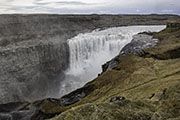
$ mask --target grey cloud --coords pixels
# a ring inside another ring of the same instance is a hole
[[[15,7],[11,8],[11,10],[18,11],[25,10],[23,9],[30,10],[38,7],[34,6],[30,6],[22,7],[18,6],[20,7]]]
[[[61,4],[67,4],[80,5],[87,5],[88,3],[77,1],[62,1],[60,2],[56,2],[54,3]]]
[[[48,2],[44,3],[39,3],[35,2],[32,4],[39,5],[45,5],[52,4]]]
[[[52,2],[41,2],[41,0],[40,0],[36,2],[34,2],[34,4],[39,5],[47,5],[53,3],[59,5],[91,5],[92,3],[91,4],[83,2],[77,1],[66,1]]]
[[[114,0],[115,2],[112,1],[112,3],[106,4],[102,3],[97,5],[97,4],[82,2],[82,0],[76,1],[60,1],[58,0],[54,2],[42,2],[45,0],[35,0],[37,1],[33,2],[33,5],[24,7],[20,6],[16,6],[6,7],[7,11],[10,10],[12,10],[18,13],[29,11],[33,13],[37,13],[44,12],[55,14],[76,14],[74,13],[83,14],[88,14],[92,13],[103,14],[143,14],[160,13],[165,14],[169,13],[174,14],[180,14],[180,9],[179,11],[180,5],[180,1],[178,0],[163,0],[165,1],[159,0],[149,0],[148,2],[144,1],[135,0],[131,3],[127,5],[125,0],[121,0],[121,2]],[[57,6],[66,5],[72,5],[76,6],[77,5],[81,5],[82,7],[80,10],[79,7],[75,8],[67,7],[69,8],[57,8],[48,5],[52,3]],[[9,1],[9,2],[14,0],[6,0]],[[88,6],[91,5],[91,7],[85,7]]]
[[[6,2],[13,2],[15,0],[6,0]]]

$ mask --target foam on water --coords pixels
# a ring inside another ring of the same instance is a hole
[[[127,27],[121,27],[111,28],[104,30],[98,31],[100,30],[96,30],[90,33],[80,34],[73,38],[68,40],[68,43],[70,51],[70,64],[69,68],[66,72],[66,79],[61,83],[60,90],[60,94],[61,96],[78,88],[83,86],[84,84],[97,77],[98,73],[101,73],[102,69],[101,68],[102,65],[117,55],[123,47],[127,44],[132,40],[132,36],[140,32],[149,31],[153,32],[157,32],[165,28],[165,26],[129,26]]]

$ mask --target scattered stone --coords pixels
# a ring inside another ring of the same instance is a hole
[[[125,99],[125,97],[121,96],[117,96],[119,97],[114,97],[110,99],[110,102],[119,101],[124,101]]]
[[[154,93],[148,98],[151,99],[155,96],[155,93]]]
[[[159,100],[166,99],[168,98],[168,95],[166,94],[167,88],[165,88],[162,92],[162,93]]]

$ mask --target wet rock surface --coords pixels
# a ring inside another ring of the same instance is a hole
[[[60,102],[60,106],[66,106],[71,105],[81,100],[87,96],[92,90],[93,92],[93,86],[86,86],[88,87],[81,88],[74,91],[69,94],[65,95],[66,96],[61,97]]]
[[[31,104],[27,103],[23,102],[25,103],[16,102],[18,103],[13,103],[1,104],[0,107],[0,119],[3,120],[31,120],[32,115],[35,113],[35,109],[31,108],[30,110],[29,105]]]
[[[0,105],[0,119],[19,120],[26,120],[30,119],[37,120],[41,120],[51,118],[55,120],[68,119],[68,120],[89,118],[91,120],[110,119],[121,120],[128,119],[126,120],[138,119],[148,120],[150,119],[154,120],[159,119],[178,119],[179,115],[179,80],[180,76],[179,63],[179,28],[177,27],[169,28],[159,33],[155,34],[155,38],[159,39],[159,44],[151,49],[145,50],[143,56],[137,52],[139,54],[135,55],[130,54],[134,47],[134,44],[139,45],[145,44],[146,40],[137,44],[138,39],[135,39],[135,43],[128,46],[127,48],[131,48],[130,51],[126,49],[125,50],[129,55],[121,55],[115,58],[115,67],[113,66],[111,70],[104,69],[108,72],[102,73],[98,78],[88,83],[83,87],[59,99],[50,98],[37,101],[31,103],[25,102],[18,102],[3,104]],[[1,47],[1,61],[2,65],[0,90],[2,102],[3,103],[10,101],[23,101],[24,95],[29,95],[32,88],[38,88],[38,95],[47,94],[48,87],[41,88],[39,89],[36,85],[44,86],[44,79],[49,86],[49,79],[54,84],[58,84],[54,81],[57,76],[64,76],[59,74],[61,68],[66,68],[66,65],[64,66],[59,63],[59,58],[64,58],[62,54],[58,56],[54,51],[61,49],[66,51],[66,47],[60,47],[64,42],[55,41],[60,38],[58,37],[50,42],[43,38],[44,42],[36,43],[39,39],[34,39],[29,43],[24,42],[24,40],[17,42],[12,42],[18,44],[13,47],[12,43],[8,44],[6,42],[6,47]],[[123,96],[129,101],[125,104],[116,96]],[[109,102],[109,99],[114,98],[118,99],[113,102]],[[29,79],[31,84],[28,88],[26,84]],[[76,21],[73,17],[70,21]],[[7,37],[5,32],[1,34]],[[21,91],[28,90],[23,94]],[[22,48],[18,45],[25,45]],[[15,33],[13,31],[7,34]],[[31,58],[32,55],[38,55]],[[53,90],[49,93],[54,93]],[[150,101],[149,101],[149,96],[151,97]],[[140,99],[140,101],[135,101]]]
[[[150,35],[145,33],[142,33],[134,36],[132,41],[128,44],[121,50],[120,55],[121,55],[133,54],[137,56],[141,56],[145,53],[144,52],[143,50],[154,46],[157,45],[158,41],[158,39],[153,39],[151,35],[150,37]]]
[[[180,103],[179,105],[180,75],[180,60],[179,53],[180,39],[179,35],[180,31],[179,27],[175,27],[173,26],[155,34],[153,37],[159,39],[159,43],[155,46],[151,48],[144,49],[144,54],[141,56],[134,54],[121,55],[115,58],[118,64],[111,70],[105,72],[98,77],[94,80],[86,84],[85,86],[94,85],[93,91],[87,96],[80,101],[74,104],[69,106],[71,108],[66,111],[55,117],[51,120],[59,120],[63,119],[68,120],[84,119],[91,120],[102,120],[106,119],[117,120],[137,120],[141,119],[146,120],[173,120],[179,119],[180,113],[179,109]],[[123,96],[127,99],[124,100],[119,96]],[[64,108],[60,107],[62,109]]]
[[[69,50],[66,41],[67,39],[71,38],[79,33],[89,32],[90,31],[98,28],[103,29],[111,27],[125,26],[130,25],[155,25],[166,24],[168,20],[179,19],[179,16],[171,15],[144,15],[140,16],[136,15],[0,15],[0,70],[0,103],[17,102],[27,100],[32,100],[39,99],[47,97],[53,97],[58,96],[58,92],[59,88],[57,87],[64,78],[63,71],[67,69],[69,64]]]
[[[102,71],[105,72],[109,70],[111,70],[118,64],[117,59],[118,57],[122,57],[126,55],[131,54],[138,56],[142,56],[147,53],[144,52],[144,50],[152,47],[156,45],[160,41],[157,39],[153,38],[154,32],[142,32],[144,33],[140,33],[136,35],[134,35],[132,41],[123,47],[118,56],[113,59],[102,66]]]

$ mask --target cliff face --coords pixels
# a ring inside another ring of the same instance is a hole
[[[123,48],[119,55],[114,60],[116,61],[116,65],[111,67],[108,71],[107,68],[101,75],[94,80],[88,83],[83,87],[78,89],[67,95],[66,95],[59,99],[48,98],[31,103],[25,102],[18,102],[3,104],[0,105],[0,119],[29,120],[31,119],[36,120],[51,118],[54,120],[78,120],[82,119],[97,120],[111,119],[112,120],[137,120],[141,119],[146,120],[174,120],[179,119],[180,114],[179,111],[180,103],[179,105],[180,79],[180,50],[179,52],[180,44],[180,28],[176,25],[170,25],[174,27],[169,26],[164,30],[156,34],[142,33],[136,36],[133,41]],[[44,69],[33,70],[42,72],[52,75],[51,71],[57,71],[46,64],[43,64],[38,67]],[[41,46],[40,50],[30,55],[41,54],[41,52],[46,50]],[[42,62],[51,60],[48,54],[46,57],[37,57],[42,58]],[[147,39],[143,40],[148,37],[148,41],[152,42],[152,44],[146,44]],[[157,38],[160,42],[156,45]],[[153,35],[153,39],[148,35]],[[140,45],[142,49],[138,49]],[[49,59],[45,59],[48,55]],[[48,45],[44,48],[49,48]],[[173,24],[172,22],[167,24]],[[148,48],[153,46],[153,48]]]
[[[30,46],[19,48],[7,49],[0,52],[0,77],[1,81],[0,82],[0,90],[1,102],[22,101],[20,100],[26,99],[41,98],[47,95],[48,94],[57,95],[53,92],[59,90],[58,86],[59,82],[62,78],[60,78],[64,75],[60,73],[68,67],[68,47],[65,43],[57,44],[50,43],[48,44],[41,44],[34,46]],[[56,78],[57,74],[60,77]]]
[[[88,83],[83,87],[65,96],[58,100],[47,99],[43,101],[40,106],[40,110],[43,114],[48,115],[54,115],[58,113],[62,113],[51,120],[63,120],[61,119],[70,120],[86,119],[93,120],[109,119],[116,120],[137,120],[141,119],[146,120],[174,120],[179,119],[180,113],[179,109],[180,105],[179,103],[180,79],[180,36],[180,28],[176,25],[180,23],[178,22],[173,23],[164,30],[158,33],[153,36],[154,38],[159,39],[159,43],[155,47],[143,50],[143,54],[137,56],[136,52],[132,54],[131,52],[125,55],[120,54],[116,59],[117,65],[110,70],[103,73],[96,79]],[[68,104],[60,104],[65,100],[69,99],[73,100],[77,98],[77,101],[70,103],[67,101]],[[84,94],[86,96],[80,96]]]
[[[0,103],[3,103],[19,101],[35,99],[46,97],[47,95],[52,97],[57,96],[58,92],[58,86],[63,78],[63,71],[67,69],[69,64],[69,50],[67,45],[66,40],[78,34],[78,33],[87,32],[94,29],[101,28],[103,29],[109,27],[127,25],[138,25],[161,24],[166,24],[168,20],[179,19],[179,16],[167,15],[146,15],[142,16],[130,15],[121,15],[117,16],[105,15],[100,16],[98,15],[80,16],[66,15],[62,16],[58,15],[0,15],[0,70]]]

